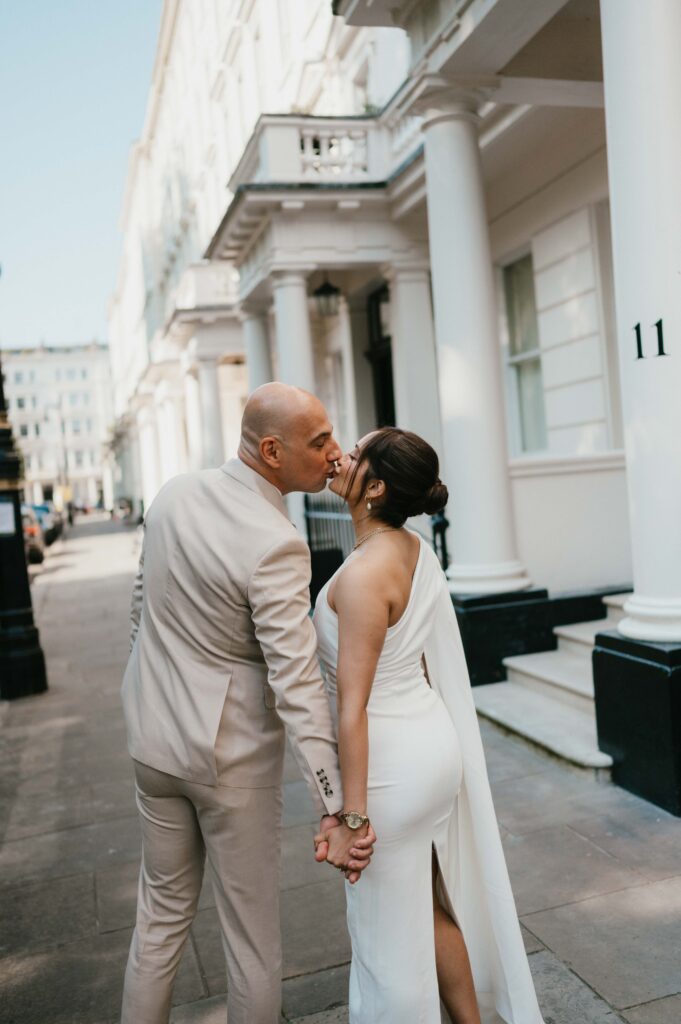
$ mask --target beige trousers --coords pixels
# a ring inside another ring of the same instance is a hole
[[[173,984],[199,899],[206,856],[209,863],[227,966],[227,1011],[229,1024],[279,1024],[281,995],[281,948],[279,914],[279,876],[281,833],[281,788],[244,789],[191,783],[135,762],[137,802],[142,828],[142,861],[139,880],[137,915],[125,977],[121,1024],[168,1024]]]

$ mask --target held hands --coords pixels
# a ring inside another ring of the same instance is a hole
[[[376,837],[371,824],[366,825],[354,831],[338,821],[335,816],[324,816],[321,820],[319,833],[314,837],[315,849],[315,859],[319,862],[325,861],[344,872],[346,878],[351,884],[355,884],[370,862]]]

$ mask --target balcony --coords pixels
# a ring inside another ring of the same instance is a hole
[[[411,148],[417,144],[420,122],[418,118],[403,118],[395,122],[373,116],[341,117],[318,117],[294,115],[262,115],[228,184],[234,193],[243,184],[309,184],[342,185],[385,181]]]

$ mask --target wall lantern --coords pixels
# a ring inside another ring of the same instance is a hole
[[[332,317],[337,315],[339,308],[341,293],[340,289],[330,283],[326,276],[323,284],[314,290],[312,294],[316,302],[318,314],[322,317]]]

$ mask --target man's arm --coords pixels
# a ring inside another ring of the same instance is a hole
[[[143,578],[144,556],[144,532],[143,537],[138,569],[133,586],[131,603],[130,618],[130,650],[132,650],[139,628],[140,623],[143,599]]]
[[[307,546],[299,536],[293,534],[272,546],[261,559],[249,583],[248,594],[255,631],[267,665],[269,683],[275,695],[277,711],[286,726],[296,759],[312,793],[319,814],[332,814],[342,809],[343,801],[335,735],[331,714],[316,656],[317,638],[309,613],[310,554]]]

